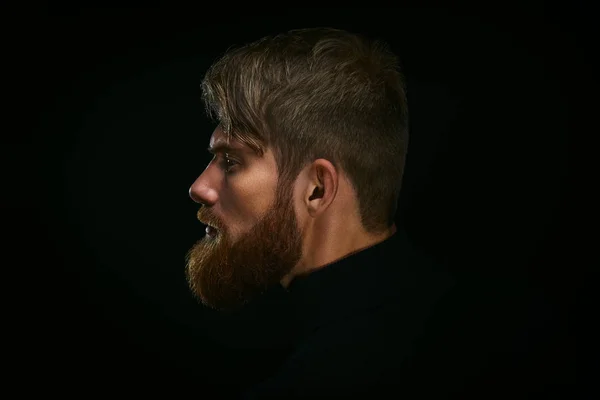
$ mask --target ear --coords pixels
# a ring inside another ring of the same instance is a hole
[[[310,215],[315,216],[321,213],[328,208],[335,198],[338,190],[338,174],[334,165],[329,161],[325,159],[317,159],[310,165],[308,173],[308,178],[303,200]]]

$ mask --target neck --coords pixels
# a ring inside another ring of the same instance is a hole
[[[391,227],[382,233],[375,235],[363,233],[356,235],[330,235],[308,244],[303,252],[303,258],[292,270],[292,271],[281,280],[281,284],[284,288],[288,287],[294,278],[300,275],[305,275],[325,267],[341,259],[375,245],[387,239],[395,233],[397,229],[394,223]],[[339,237],[345,237],[349,239],[342,241]]]

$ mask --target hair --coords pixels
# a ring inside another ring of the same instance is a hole
[[[261,157],[269,146],[274,153],[280,182],[292,182],[304,167],[319,158],[327,159],[337,168],[341,168],[348,178],[356,194],[362,227],[369,233],[381,233],[394,223],[401,186],[408,143],[408,112],[404,79],[399,67],[398,59],[385,43],[369,40],[362,36],[332,28],[296,29],[276,36],[269,36],[238,48],[231,48],[209,68],[201,84],[202,96],[208,115],[220,124],[228,140],[233,138],[249,146]]]

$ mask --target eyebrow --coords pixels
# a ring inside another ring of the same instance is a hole
[[[225,143],[221,143],[214,146],[209,146],[207,149],[208,152],[214,155],[214,154],[219,153],[231,153],[242,154],[243,150],[242,149],[233,147]]]

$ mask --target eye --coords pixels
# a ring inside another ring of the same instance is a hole
[[[231,168],[235,167],[234,166],[239,164],[238,162],[232,159],[226,154],[225,154],[220,163],[221,168],[227,173],[230,173]]]

